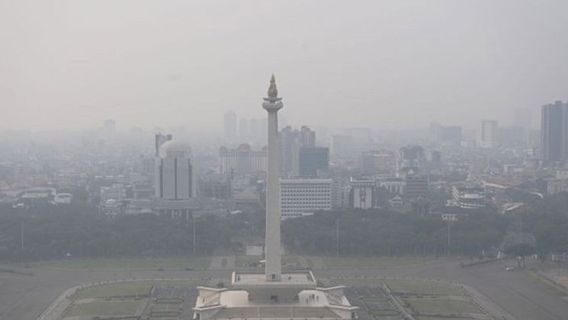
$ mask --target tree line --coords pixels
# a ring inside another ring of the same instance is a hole
[[[442,255],[448,253],[472,256],[514,247],[517,252],[521,248],[523,253],[568,253],[568,194],[559,194],[529,201],[525,206],[511,213],[503,214],[487,209],[462,214],[450,226],[451,242],[448,248],[448,224],[438,216],[403,214],[386,210],[349,210],[318,212],[311,216],[285,220],[282,225],[282,240],[286,250],[293,253],[319,255],[361,255],[384,256],[419,255]],[[209,216],[197,218],[175,219],[149,214],[109,218],[92,207],[73,205],[65,207],[54,206],[29,210],[16,209],[4,204],[0,209],[0,261],[56,259],[68,257],[157,257],[207,255],[220,251],[242,253],[246,244],[253,242],[261,243],[264,236],[264,211],[221,216]],[[527,243],[521,239],[531,239]]]

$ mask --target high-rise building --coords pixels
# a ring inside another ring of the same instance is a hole
[[[170,134],[164,135],[166,134],[163,134],[159,133],[155,135],[155,156],[158,157],[159,157],[160,152],[160,148],[164,143],[172,140],[173,138],[174,137]]]
[[[225,113],[224,118],[224,132],[225,140],[229,142],[235,141],[237,137],[237,116],[233,111],[229,111]]]
[[[316,211],[331,210],[332,206],[332,185],[333,181],[330,179],[311,179],[298,178],[294,179],[280,179],[281,201],[281,207],[282,219],[298,217],[316,212]]]
[[[240,146],[234,149],[229,149],[225,147],[221,147],[219,151],[220,169],[220,173],[225,174],[257,174],[266,171],[267,165],[267,152],[266,148],[259,150],[253,150],[249,144],[241,144]]]
[[[302,147],[299,152],[299,176],[304,177],[316,177],[324,175],[329,171],[329,149],[322,147]]]
[[[168,200],[185,200],[194,197],[196,192],[194,174],[191,158],[191,151],[189,146],[181,142],[172,140],[162,144],[158,158],[156,162],[155,185],[155,193],[157,198]]]
[[[295,177],[300,176],[300,150],[303,148],[311,148],[315,147],[315,132],[303,125],[299,131],[288,127],[283,128],[280,133],[281,149],[281,172],[284,177]]]
[[[568,103],[564,103],[561,101],[556,101],[555,103],[542,106],[541,115],[541,133],[542,141],[541,145],[542,159],[545,164],[558,163],[565,162],[568,158]]]
[[[383,175],[390,175],[394,173],[396,166],[396,156],[394,152],[387,150],[374,150],[361,153],[359,160],[359,167],[362,175],[371,176],[376,174]]]
[[[482,148],[493,148],[497,147],[498,143],[498,122],[494,120],[482,120],[481,124],[480,143],[479,143]]]

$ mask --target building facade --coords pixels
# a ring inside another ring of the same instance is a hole
[[[298,130],[289,126],[284,128],[280,132],[281,162],[281,174],[285,177],[296,177],[300,176],[300,157],[301,149],[306,148],[315,148],[315,141],[316,137],[315,132],[306,126],[303,126]]]
[[[352,208],[359,209],[370,209],[376,207],[376,183],[374,179],[357,179],[351,178],[350,183],[351,193],[350,191],[351,199],[351,204]]]
[[[323,210],[331,210],[332,206],[332,187],[333,181],[330,179],[310,179],[299,178],[295,179],[280,179],[281,205],[282,219],[298,217]]]
[[[160,148],[160,153],[156,162],[155,185],[155,194],[156,198],[170,200],[185,200],[194,197],[196,192],[194,174],[191,158],[191,152],[190,147],[183,143],[174,140],[164,143]]]
[[[267,171],[267,152],[266,148],[259,150],[253,150],[249,144],[241,144],[237,149],[229,149],[225,147],[221,147],[219,151],[220,169],[220,173],[225,174],[256,174]]]
[[[556,163],[564,163],[568,158],[568,103],[564,103],[561,101],[557,101],[553,104],[544,105],[541,110],[541,156],[545,165]]]
[[[299,177],[316,177],[324,175],[329,171],[329,149],[322,147],[304,147],[300,149],[298,163],[299,161]]]

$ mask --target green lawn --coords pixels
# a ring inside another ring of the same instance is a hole
[[[423,280],[417,280],[395,279],[393,280],[389,279],[384,282],[390,287],[393,292],[411,294],[428,294],[446,296],[463,296],[464,292],[462,288],[453,284],[439,281]]]
[[[429,263],[436,260],[434,258],[426,257],[427,258],[417,257],[332,257],[326,256],[328,257],[320,257],[327,268],[393,268],[403,266],[419,265],[420,264]]]
[[[105,284],[91,286],[79,290],[74,294],[73,299],[75,300],[97,298],[124,297],[125,296],[131,297],[136,296],[147,296],[154,285],[172,287],[192,286],[203,285],[199,280],[184,279],[182,280],[168,280],[146,281],[129,281]]]
[[[146,281],[130,281],[128,282],[113,283],[91,286],[78,290],[73,297],[75,300],[97,298],[122,297],[125,296],[148,296],[152,287],[152,282]]]
[[[321,278],[317,280],[322,282],[326,286],[333,286],[340,285],[356,287],[369,287],[369,286],[373,287],[382,286],[385,280],[381,278],[344,278],[340,279],[330,278]]]
[[[178,258],[156,259],[71,259],[43,262],[37,264],[40,266],[45,266],[59,268],[81,269],[96,268],[113,268],[136,269],[147,269],[170,268],[178,268],[182,269],[186,268],[190,268],[198,270],[205,270],[209,265],[211,258],[209,257],[196,257],[192,258]]]
[[[477,314],[483,314],[483,311],[476,305],[468,301],[461,300],[443,299],[438,298],[432,299],[418,298],[420,299],[404,299],[415,310],[420,314],[443,315],[459,315],[476,313]]]
[[[138,300],[136,301],[131,300],[127,301],[95,301],[87,303],[73,304],[66,313],[66,317],[81,316],[136,316],[138,310],[144,306],[146,302],[145,300]]]

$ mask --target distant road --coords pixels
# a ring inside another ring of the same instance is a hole
[[[480,265],[467,268],[460,268],[457,262],[441,259],[427,264],[380,269],[338,269],[314,270],[316,277],[362,275],[384,277],[409,277],[442,279],[462,283],[471,287],[485,296],[518,320],[568,320],[568,303],[562,295],[526,272],[518,271],[505,271],[506,262],[499,262]],[[62,293],[67,289],[74,286],[92,282],[111,280],[163,278],[210,278],[229,277],[231,271],[219,271],[145,270],[128,271],[124,269],[116,270],[107,268],[97,270],[65,269],[47,268],[30,269],[33,275],[24,275],[0,272],[0,320],[34,320]]]

